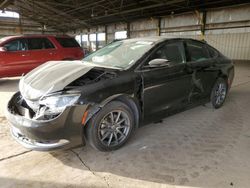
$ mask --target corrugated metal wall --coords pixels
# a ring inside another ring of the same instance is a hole
[[[143,23],[140,21],[131,22],[130,25],[130,36],[131,38],[142,37],[153,36],[157,35],[158,29],[157,31],[158,20],[156,19],[150,19],[148,20],[144,20]]]
[[[21,18],[21,23],[18,18],[0,17],[0,38],[2,35],[2,37],[11,35],[26,34],[59,34],[59,32],[52,29],[51,28],[43,29],[43,25],[39,23],[29,20]]]
[[[209,44],[217,49],[221,52],[226,56],[232,59],[241,60],[250,60],[250,31],[246,30],[246,32],[240,32],[236,30],[237,31],[235,31],[231,33],[219,33],[205,34],[204,38],[207,42]],[[178,37],[183,38],[191,38],[199,40],[202,38],[200,34],[200,31],[194,31],[190,32],[185,32],[165,33],[161,34],[167,38],[174,38]]]
[[[161,35],[163,35],[168,38],[181,37],[185,38],[204,39],[211,45],[215,47],[225,55],[233,59],[244,60],[250,60],[250,6],[239,6],[239,7],[217,10],[207,12],[206,29],[204,37],[201,34],[201,29],[200,31],[201,24],[200,22],[202,14],[198,14],[195,12],[188,14],[173,16],[169,16],[164,18],[161,25],[162,31]]]
[[[207,19],[206,24],[208,29],[205,34],[205,40],[210,44],[218,49],[224,54],[229,57],[233,59],[246,60],[250,60],[250,6],[240,6],[236,7],[227,9],[215,10],[207,12]]]
[[[237,33],[217,34],[209,34],[205,36],[205,40],[211,45],[218,49],[219,50],[225,55],[233,59],[242,60],[250,60],[250,32],[248,33]]]
[[[169,15],[160,19],[152,18],[141,20],[137,20],[127,23],[110,24],[105,27],[99,27],[86,33],[97,32],[106,32],[107,42],[110,42],[115,39],[115,32],[117,31],[128,30],[130,38],[140,37],[161,35],[169,38],[178,37],[200,39],[205,39],[210,44],[227,56],[233,59],[244,60],[250,60],[250,4],[246,5],[236,6],[229,8],[211,10],[206,12],[205,36],[201,32],[203,12],[198,12],[196,11],[179,15]]]

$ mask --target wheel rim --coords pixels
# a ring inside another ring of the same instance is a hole
[[[219,83],[217,86],[216,90],[215,91],[215,103],[216,105],[220,105],[224,102],[226,95],[226,88],[227,90],[226,85],[225,83]]]
[[[98,135],[100,140],[103,145],[108,146],[114,146],[118,145],[124,141],[127,137],[130,131],[131,127],[131,122],[127,113],[121,110],[114,110],[110,112],[103,117],[98,127]]]

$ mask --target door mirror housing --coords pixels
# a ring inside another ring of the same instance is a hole
[[[149,67],[156,67],[169,66],[170,61],[166,59],[155,59],[151,60],[148,64],[149,64]]]
[[[8,50],[4,47],[0,47],[0,52],[6,52]]]

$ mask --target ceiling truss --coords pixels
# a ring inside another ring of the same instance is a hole
[[[105,25],[113,23],[125,22],[129,22],[137,19],[154,17],[152,18],[157,18],[168,15],[175,14],[197,10],[202,11],[209,9],[247,3],[250,1],[246,0],[83,0],[85,1],[79,0],[45,0],[41,1],[37,0],[0,0],[0,10],[11,10],[19,12],[22,19],[29,19],[46,26],[63,32],[76,30],[77,29],[86,29],[98,26],[99,25]]]

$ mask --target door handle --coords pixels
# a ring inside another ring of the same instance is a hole
[[[29,56],[29,54],[21,54],[22,57]]]

